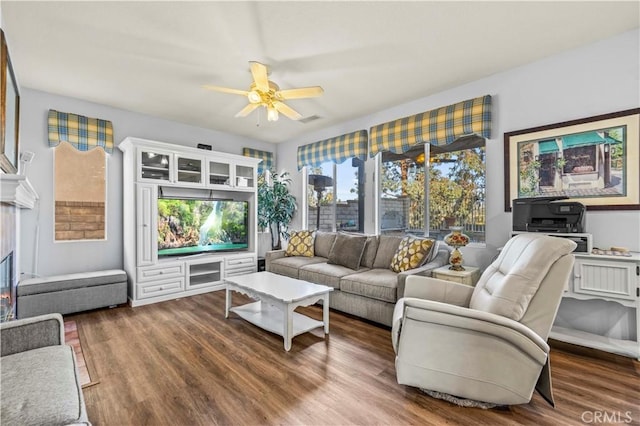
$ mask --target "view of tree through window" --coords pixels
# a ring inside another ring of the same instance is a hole
[[[403,154],[384,153],[381,174],[380,221],[380,229],[382,233],[409,233],[419,235],[427,235],[441,240],[449,231],[449,226],[462,225],[473,242],[484,242],[485,222],[485,152],[484,143],[475,142],[474,147],[455,150],[453,143],[449,148],[431,147],[429,162],[425,164],[424,145]],[[428,222],[425,214],[425,195],[428,191],[429,197]],[[428,183],[424,180],[428,172]]]

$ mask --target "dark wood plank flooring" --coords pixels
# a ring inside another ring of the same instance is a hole
[[[426,396],[417,389],[397,384],[389,329],[334,311],[330,315],[330,334],[325,340],[320,329],[295,337],[291,351],[284,352],[282,338],[257,328],[231,313],[230,319],[224,319],[224,291],[135,308],[119,307],[66,316],[75,320],[81,329],[84,350],[91,372],[100,383],[84,390],[89,417],[94,425],[246,425],[269,424],[342,425],[350,424],[491,425],[535,424],[550,425],[594,423],[594,415],[610,421],[615,414],[622,423],[631,416],[631,424],[640,424],[640,363],[632,359],[607,355],[601,358],[556,349],[552,351],[553,382],[557,407],[552,409],[537,393],[529,404],[500,409],[463,408]],[[321,308],[315,306],[298,310],[318,319],[322,317]],[[234,294],[234,306],[249,299]]]

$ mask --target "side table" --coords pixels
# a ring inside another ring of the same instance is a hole
[[[463,271],[456,271],[449,269],[449,265],[447,265],[433,270],[432,275],[435,278],[463,284],[473,286],[476,284],[480,277],[480,269],[476,267],[468,266],[464,266],[465,270]]]

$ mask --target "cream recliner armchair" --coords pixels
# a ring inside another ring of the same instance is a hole
[[[397,303],[393,316],[392,341],[396,356],[396,370],[398,383],[468,399],[503,405],[529,403],[535,386],[549,403],[553,405],[547,339],[574,262],[573,251],[577,244],[567,239],[535,234],[519,234],[508,241],[496,260],[486,269],[475,287],[432,278],[415,276],[407,278],[404,296]]]

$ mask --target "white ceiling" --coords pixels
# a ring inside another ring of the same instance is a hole
[[[17,77],[21,86],[81,99],[260,140],[277,143],[299,137],[305,133],[376,112],[639,27],[639,1],[616,2],[194,2],[18,2],[2,0],[2,21]],[[247,89],[252,80],[247,61],[261,61],[271,68],[270,78],[283,89],[319,85],[326,91],[321,98],[292,100],[287,103],[305,117],[316,115],[322,118],[305,124],[281,117],[278,122],[268,124],[262,108],[243,119],[233,116],[248,103],[242,96],[206,91],[201,86],[207,84]]]

